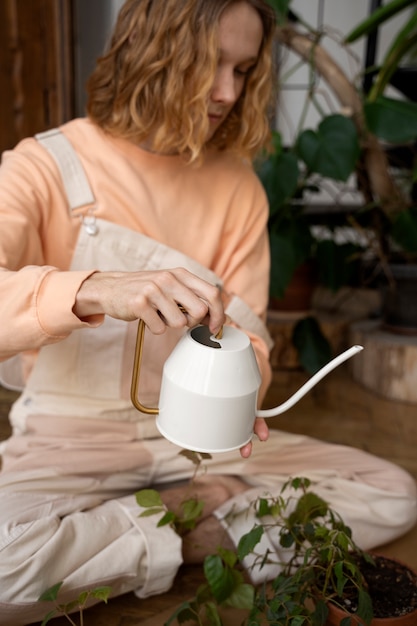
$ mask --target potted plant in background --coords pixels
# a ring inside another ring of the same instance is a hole
[[[376,11],[348,35],[342,43],[347,45],[368,35],[387,21],[408,11],[404,26],[400,28],[380,66],[372,69],[373,87],[365,93],[362,83],[353,83],[323,46],[324,33],[311,28],[290,11],[291,0],[270,0],[276,11],[278,19],[277,38],[279,43],[296,53],[314,72],[322,77],[338,99],[342,108],[355,127],[361,152],[355,166],[359,188],[363,196],[363,204],[347,222],[350,227],[354,226],[366,241],[365,254],[372,259],[372,271],[374,275],[383,273],[390,288],[391,301],[398,292],[399,282],[394,278],[395,266],[400,261],[403,273],[409,274],[417,259],[417,205],[415,200],[414,161],[394,167],[391,149],[399,144],[413,147],[417,138],[417,104],[403,96],[387,97],[385,91],[402,61],[417,49],[417,0],[392,0]],[[310,172],[319,171],[327,175],[334,159],[339,157],[343,145],[335,134],[326,149],[324,139],[328,125],[334,123],[332,115],[324,117],[317,131],[304,131],[297,139],[294,146],[297,156],[305,161]],[[416,316],[412,313],[413,325]]]
[[[313,374],[332,358],[332,349],[314,315],[310,314],[312,296],[318,284],[334,292],[346,285],[355,285],[361,248],[359,244],[345,241],[339,242],[333,238],[319,239],[314,236],[313,226],[317,224],[317,216],[308,212],[304,197],[306,191],[313,193],[317,191],[319,177],[345,182],[354,171],[359,154],[359,144],[356,129],[352,121],[341,115],[332,115],[323,120],[317,131],[303,130],[292,147],[283,147],[280,132],[273,131],[271,148],[256,164],[256,169],[267,194],[270,210],[268,226],[271,256],[270,308],[282,311],[307,312],[295,323],[292,338],[300,362],[306,371]],[[335,142],[340,143],[344,148],[332,157]],[[318,150],[323,156],[317,159]]]

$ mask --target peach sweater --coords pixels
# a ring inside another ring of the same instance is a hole
[[[158,155],[147,152],[127,141],[110,137],[87,119],[75,119],[61,128],[75,149],[82,163],[97,201],[95,216],[144,234],[191,257],[221,277],[226,292],[240,296],[261,318],[265,318],[268,292],[269,250],[265,226],[268,214],[266,198],[263,189],[251,167],[230,155],[209,153],[201,167],[186,165],[179,157]],[[0,172],[0,360],[59,341],[74,330],[87,325],[72,313],[75,295],[81,283],[96,268],[88,268],[84,271],[68,271],[80,228],[80,215],[70,215],[60,174],[52,157],[33,137],[24,140],[13,150],[4,153]],[[253,341],[265,383],[269,381],[268,351],[263,341],[254,337]],[[98,317],[91,325],[101,324]]]

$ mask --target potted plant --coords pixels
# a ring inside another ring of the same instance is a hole
[[[306,212],[305,193],[318,191],[317,183],[320,177],[345,182],[354,170],[359,156],[359,145],[356,129],[352,121],[341,115],[332,115],[323,120],[316,132],[309,130],[301,131],[294,145],[285,147],[279,131],[272,131],[271,149],[254,164],[267,195],[269,204],[268,228],[271,254],[270,309],[283,311],[302,312],[301,318],[294,325],[292,339],[300,364],[312,375],[332,358],[332,350],[315,317],[310,312],[313,293],[318,284],[334,292],[343,286],[355,284],[361,247],[353,242],[339,242],[331,238],[320,240],[313,235],[313,228],[318,219]],[[312,160],[311,154],[316,136],[320,138],[321,150],[326,154],[331,154],[336,140],[345,147],[336,157]]]
[[[362,208],[349,218],[349,226],[354,225],[367,242],[366,255],[372,258],[372,274],[383,274],[389,287],[390,299],[386,310],[392,317],[396,316],[391,310],[403,273],[408,280],[417,259],[417,210],[414,180],[413,160],[395,167],[392,155],[398,145],[405,146],[414,159],[414,147],[417,137],[417,103],[402,96],[386,97],[386,86],[401,69],[401,63],[417,49],[417,0],[392,0],[375,11],[372,15],[346,36],[343,43],[347,45],[370,34],[377,28],[394,17],[406,15],[405,25],[400,28],[380,66],[372,69],[373,85],[368,91],[364,90],[362,81],[354,84],[326,50],[322,42],[325,33],[315,31],[289,11],[291,1],[270,0],[278,15],[277,36],[279,43],[299,55],[328,85],[355,126],[360,147],[360,156],[356,165],[358,185],[364,199]],[[306,151],[306,160],[311,170],[319,163],[328,162],[339,152],[340,142],[334,141],[332,151],[326,153],[322,148],[322,139],[320,132],[308,131],[303,144]],[[416,314],[414,309],[405,324],[415,323]],[[408,313],[411,307],[407,304],[404,308]],[[416,294],[415,286],[408,290]]]
[[[182,603],[165,625],[187,622],[220,626],[228,624],[227,609],[231,607],[245,611],[242,624],[248,626],[272,625],[277,626],[388,626],[412,626],[417,621],[417,575],[401,564],[395,563],[394,578],[388,576],[392,560],[369,554],[359,549],[352,537],[351,530],[326,502],[310,489],[310,481],[302,477],[289,480],[279,497],[261,497],[251,503],[260,522],[240,539],[236,552],[223,549],[205,558],[204,571],[206,582],[197,591],[195,597]],[[256,586],[247,580],[241,564],[251,555],[252,567],[276,566],[277,574],[269,583]],[[174,523],[175,515],[166,512],[157,493],[147,491],[143,494],[138,493],[138,502],[148,502],[149,511],[162,513],[160,524]],[[259,543],[266,529],[269,534],[275,533],[282,553],[280,558],[268,551],[257,553]],[[388,617],[380,596],[375,597],[375,579],[381,579],[381,572],[385,573],[386,585],[382,594],[384,598],[390,597],[389,610],[395,615]],[[399,601],[396,607],[392,607],[393,601]]]

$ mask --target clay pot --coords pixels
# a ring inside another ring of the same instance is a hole
[[[412,612],[402,616],[383,618],[375,618],[371,621],[370,626],[417,626],[417,609]],[[328,619],[326,625],[327,626],[340,626],[340,622],[349,615],[331,603],[328,605],[329,611]],[[364,621],[350,614],[352,625],[365,626]]]
[[[290,282],[285,291],[283,298],[270,297],[269,309],[281,311],[304,311],[310,311],[313,294],[317,286],[317,271],[314,262],[306,262],[296,268]]]
[[[372,554],[377,563],[377,570],[379,575],[379,579],[367,578],[366,569],[362,570],[370,585],[370,591],[372,596],[371,586],[378,595],[373,597],[384,598],[391,595],[391,589],[395,592],[396,581],[398,581],[398,594],[394,597],[400,596],[403,589],[407,589],[406,596],[406,601],[411,606],[416,606],[416,599],[417,591],[413,593],[413,585],[417,587],[417,576],[413,569],[396,559],[386,557],[382,555]],[[388,617],[374,617],[369,626],[417,626],[417,607],[409,613],[400,616]],[[328,603],[329,614],[327,623],[327,626],[340,626],[341,621],[347,617],[351,617],[351,621],[352,625],[365,626],[363,620],[350,614],[349,615],[332,603]],[[385,602],[385,600],[380,600],[380,603]],[[380,560],[381,566],[378,565]]]
[[[383,326],[389,331],[400,334],[417,335],[417,264],[404,265],[400,264],[390,264],[389,267],[395,285],[389,286],[387,283],[382,290],[382,306]]]

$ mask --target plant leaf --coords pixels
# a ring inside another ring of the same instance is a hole
[[[217,555],[208,555],[204,561],[204,572],[214,597],[218,603],[224,602],[231,594],[235,587],[235,580],[231,571],[228,567],[224,567],[221,557]]]
[[[144,489],[139,491],[135,493],[136,500],[139,505],[145,508],[150,507],[163,507],[163,502],[159,493],[159,492],[153,489]]]
[[[359,589],[358,592],[359,597],[358,601],[358,605],[357,614],[364,620],[366,624],[370,624],[373,617],[372,601],[368,593],[364,589]]]
[[[264,530],[262,526],[254,526],[250,531],[242,536],[239,541],[237,548],[237,552],[239,560],[242,561],[254,548],[259,542],[263,536]]]
[[[274,297],[282,298],[296,268],[310,257],[313,240],[309,227],[307,223],[301,215],[299,218],[280,221],[276,228],[270,229],[269,237],[270,241],[271,257],[270,292]]]
[[[63,584],[63,581],[57,583],[42,593],[38,600],[39,601],[55,601],[57,598],[59,591]]]
[[[53,610],[46,615],[43,620],[41,626],[46,626],[46,625],[51,619],[57,615],[57,611],[55,610]]]
[[[204,606],[205,608],[206,615],[208,622],[208,626],[222,626],[223,623],[220,616],[218,612],[217,606],[212,602],[206,602]]]
[[[310,171],[341,181],[346,181],[354,170],[360,154],[360,147],[356,127],[352,119],[336,114],[325,117],[319,125],[317,131],[306,130],[301,133],[297,142],[297,154],[304,160]]]
[[[389,19],[402,11],[411,5],[415,4],[415,0],[393,0],[374,10],[370,16],[364,20],[347,35],[345,39],[345,43],[352,43],[360,38],[369,34],[375,30]]]
[[[218,552],[225,564],[231,568],[232,568],[236,565],[237,559],[238,558],[236,553],[232,550],[224,549],[226,548],[218,547]]]
[[[254,587],[250,584],[246,583],[238,584],[231,594],[225,602],[225,605],[228,606],[241,609],[247,609],[249,610],[253,607],[255,595],[255,591]]]
[[[143,511],[139,514],[139,517],[149,517],[162,512],[166,510],[162,507],[151,507]]]
[[[191,461],[194,465],[198,466],[200,465],[202,460],[207,460],[212,458],[212,456],[208,453],[201,452],[197,452],[185,449],[182,449],[178,454],[185,457],[186,458]]]
[[[394,239],[402,248],[408,252],[415,253],[417,252],[417,207],[412,207],[411,209],[400,212],[396,217],[393,224],[392,235]]]
[[[171,511],[167,511],[158,522],[157,527],[162,527],[169,524],[174,522],[176,518],[175,514]]]
[[[286,18],[291,0],[267,0],[270,5],[275,11],[277,19],[278,25],[284,22]]]
[[[393,144],[400,144],[415,140],[417,137],[417,103],[409,101],[395,99],[381,96],[373,102],[369,102],[364,105],[364,113],[368,129],[375,135],[381,139]]]
[[[93,590],[92,589],[91,596],[95,598],[107,603],[109,597],[112,589],[110,586],[101,586],[103,587],[98,587]]]
[[[351,243],[338,244],[330,239],[318,241],[316,252],[319,280],[320,284],[334,292],[346,285],[354,285],[359,269],[361,248]]]
[[[261,160],[257,167],[257,172],[267,195],[270,209],[270,214],[274,215],[288,200],[294,196],[298,185],[299,173],[298,161],[296,155],[292,152],[281,152],[283,153],[270,155],[266,160]]]
[[[298,357],[301,364],[308,373],[314,374],[322,367],[332,359],[332,350],[329,342],[322,332],[316,318],[309,316],[298,321],[294,327],[292,337],[293,343],[298,352]]]
[[[200,517],[204,507],[204,502],[195,498],[191,498],[181,503],[183,517],[182,522],[186,522],[196,520]]]

